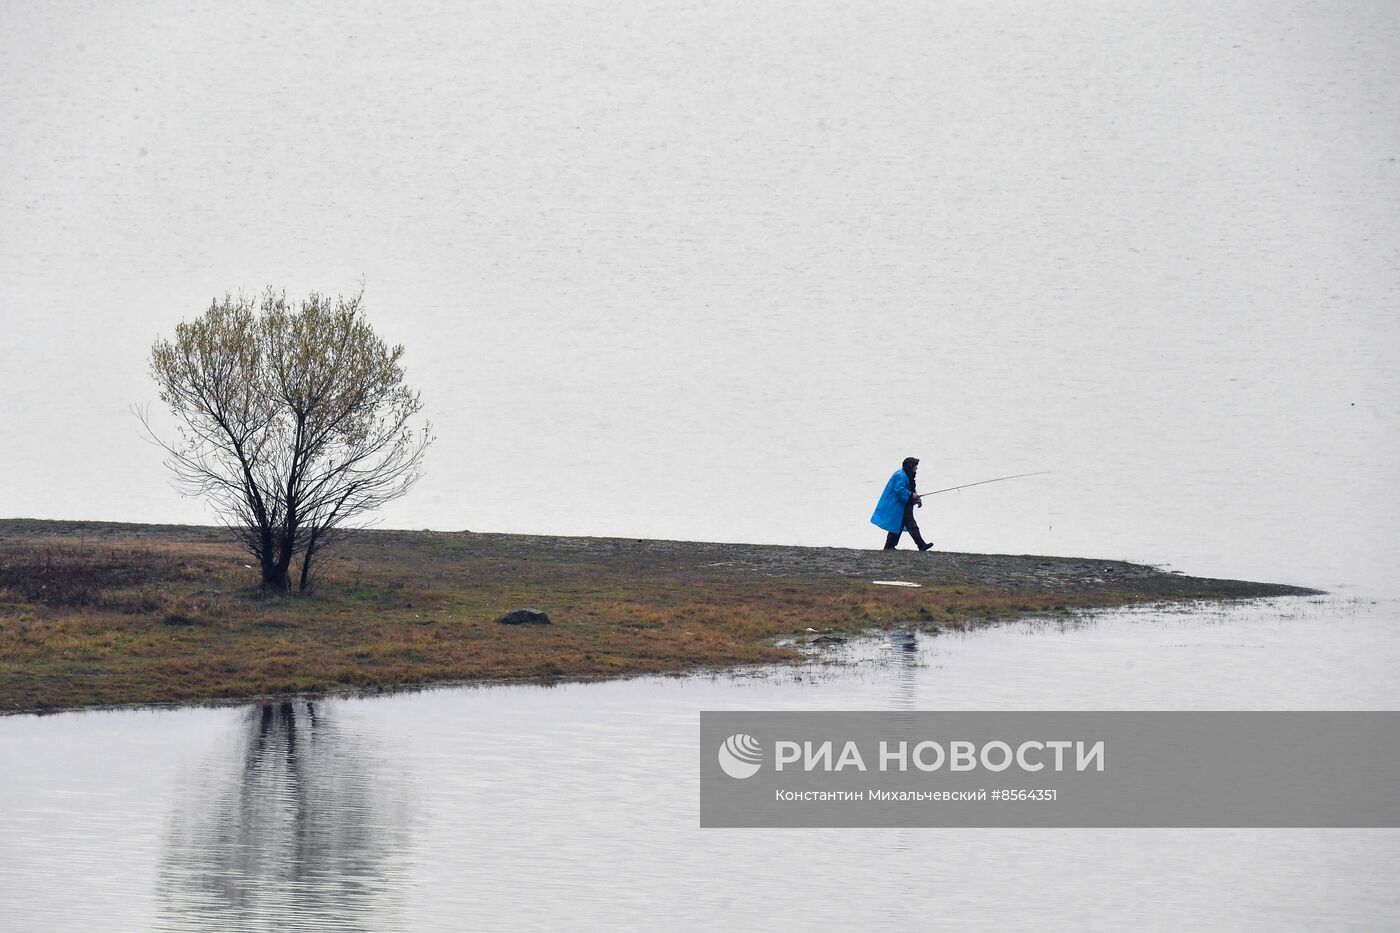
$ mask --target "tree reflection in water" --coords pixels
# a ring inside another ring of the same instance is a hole
[[[338,730],[314,701],[295,701],[252,708],[247,715],[241,760],[216,762],[222,772],[193,782],[175,809],[158,881],[162,918],[170,927],[232,930],[273,926],[279,929],[322,928],[369,930],[390,926],[398,905],[395,865],[401,862],[408,831],[401,787],[391,795],[380,764],[364,752],[362,738]]]

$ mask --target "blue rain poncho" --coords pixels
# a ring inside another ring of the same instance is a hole
[[[903,530],[905,507],[912,495],[909,480],[904,470],[900,469],[891,476],[878,502],[871,519],[872,524],[891,534],[898,534]]]

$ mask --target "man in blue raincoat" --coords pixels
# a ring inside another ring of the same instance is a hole
[[[871,522],[887,532],[885,550],[895,549],[902,532],[907,530],[920,551],[929,550],[933,545],[924,541],[913,516],[913,508],[922,504],[916,490],[915,479],[919,460],[911,457],[904,460],[901,469],[895,472],[888,481],[871,518]]]

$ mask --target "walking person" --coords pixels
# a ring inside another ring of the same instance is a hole
[[[913,509],[923,505],[916,491],[916,476],[919,460],[911,457],[903,461],[901,469],[895,472],[888,481],[871,518],[871,522],[888,533],[884,549],[889,550],[895,549],[902,533],[907,530],[920,552],[929,550],[933,545],[924,541],[913,515]]]

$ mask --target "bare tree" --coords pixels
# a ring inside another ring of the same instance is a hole
[[[347,300],[313,293],[295,307],[270,289],[256,299],[226,297],[193,321],[178,324],[174,340],[158,340],[152,349],[151,370],[164,401],[178,418],[178,440],[166,442],[151,433],[168,454],[167,463],[186,493],[209,497],[229,528],[258,561],[265,589],[290,590],[292,562],[300,555],[299,589],[307,589],[313,560],[342,528],[406,492],[419,477],[422,455],[432,440],[428,424],[413,426],[422,406],[419,394],[403,384],[402,346],[388,347],[363,317],[361,293]]]

